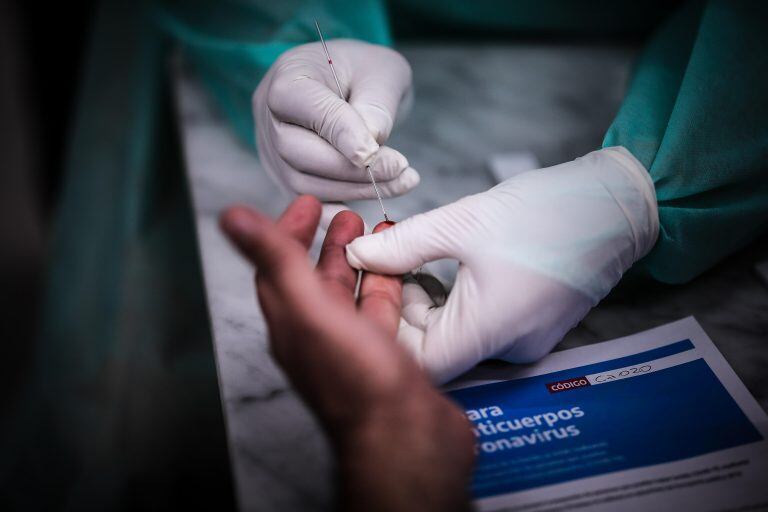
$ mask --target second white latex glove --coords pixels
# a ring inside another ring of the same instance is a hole
[[[253,95],[253,112],[256,125],[256,138],[261,163],[277,184],[290,195],[311,194],[323,201],[341,201],[376,198],[364,165],[370,164],[382,195],[388,197],[404,194],[418,184],[419,176],[400,152],[382,145],[388,139],[400,105],[411,89],[411,70],[406,60],[398,52],[386,47],[353,40],[332,40],[327,43],[345,97],[341,99],[320,42],[297,46],[286,52],[273,64]]]
[[[445,382],[487,358],[500,358],[519,363],[535,361],[550,351],[617,283],[625,271],[652,248],[658,234],[658,216],[654,187],[646,170],[625,148],[615,147],[598,150],[574,161],[544,169],[526,172],[484,192],[401,222],[383,232],[359,238],[347,246],[347,259],[353,267],[380,273],[403,274],[430,261],[449,257],[461,262],[454,285],[443,307],[437,307],[417,284],[407,284],[404,289],[403,320],[398,338],[439,383]]]

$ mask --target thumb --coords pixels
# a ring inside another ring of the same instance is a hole
[[[402,274],[417,268],[427,262],[439,259],[457,257],[455,234],[452,228],[450,205],[405,220],[384,231],[355,239],[346,248],[347,261],[352,267],[377,273],[390,274]]]
[[[376,71],[370,73],[356,83],[349,100],[350,105],[358,112],[376,141],[380,144],[386,142],[392,130],[399,107],[401,101],[409,90],[410,84],[410,71],[406,64],[407,73],[392,73],[385,69],[380,68]]]
[[[329,44],[332,46],[337,45],[341,54],[347,56],[354,66],[354,71],[351,76],[349,103],[360,115],[377,143],[382,144],[388,139],[402,100],[411,89],[412,75],[410,66],[405,58],[395,50],[382,46],[356,42],[337,41]]]

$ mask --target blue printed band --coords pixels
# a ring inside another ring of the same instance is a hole
[[[481,498],[579,479],[606,473],[684,459],[761,440],[761,436],[725,389],[704,360],[698,357],[690,340],[683,341],[624,357],[538,376],[460,389],[448,394],[467,410],[477,438],[478,461],[472,485],[473,497]],[[577,382],[583,379],[588,383],[568,386],[566,393],[551,389],[556,383]]]

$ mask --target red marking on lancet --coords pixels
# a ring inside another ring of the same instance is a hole
[[[328,48],[317,20],[315,20],[315,24],[319,38],[337,88],[341,100],[346,102],[346,99],[330,55]],[[383,201],[374,176],[371,167],[370,163],[364,166],[368,174],[376,196],[380,205],[385,221],[390,221],[384,207]]]

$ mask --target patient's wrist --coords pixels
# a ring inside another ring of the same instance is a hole
[[[337,458],[339,478],[339,497],[343,510],[465,510],[468,506],[467,488],[474,458],[474,440],[467,421],[455,405],[431,387],[424,391],[415,390],[412,394],[397,401],[380,404],[364,424],[337,442]]]

